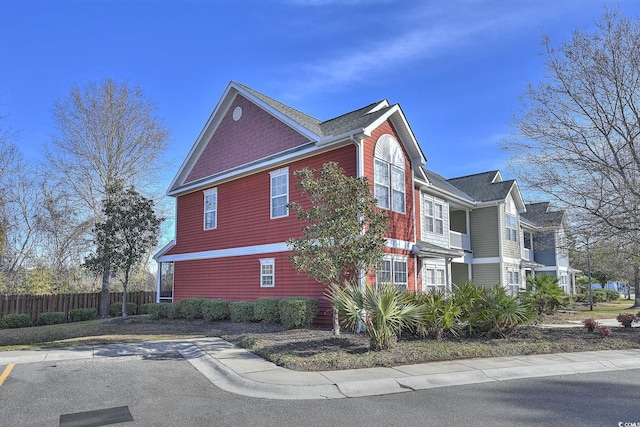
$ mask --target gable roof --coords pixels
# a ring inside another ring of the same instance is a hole
[[[425,168],[422,168],[428,183],[436,192],[451,198],[456,201],[460,202],[464,205],[474,206],[475,202],[474,198],[448,182],[446,178],[432,171]]]
[[[501,174],[498,170],[486,172],[449,179],[447,182],[471,196],[478,202],[487,203],[504,201],[511,193],[519,213],[525,210],[523,199],[516,180],[510,180],[504,181]]]
[[[550,202],[539,202],[526,205],[526,211],[520,215],[540,227],[559,227],[564,224],[565,216],[565,212],[561,210],[551,210]]]
[[[312,144],[296,150],[299,155],[301,151],[311,152],[316,148],[323,147],[348,140],[355,140],[356,136],[369,137],[376,128],[386,120],[390,120],[416,169],[426,163],[426,159],[398,103],[391,106],[386,100],[376,102],[350,112],[322,122],[317,119],[239,83],[230,82],[178,171],[167,192],[168,195],[176,195],[186,191],[191,191],[214,183],[219,174],[200,180],[196,183],[187,183],[187,178],[236,96],[241,95],[251,102],[278,119],[308,139]],[[246,170],[257,167],[256,163],[244,165]],[[276,162],[278,155],[270,157],[269,161]],[[230,176],[237,172],[230,171],[225,176]]]

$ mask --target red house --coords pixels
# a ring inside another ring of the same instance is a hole
[[[411,290],[416,289],[419,248],[415,250],[419,225],[415,206],[420,206],[415,180],[427,181],[422,167],[426,160],[399,105],[381,101],[325,121],[318,120],[240,84],[231,81],[170,185],[168,195],[176,198],[176,239],[154,256],[159,264],[159,285],[161,298],[176,301],[189,297],[201,297],[251,301],[263,297],[309,296],[320,300],[321,322],[330,322],[330,307],[323,297],[325,287],[311,278],[297,272],[287,257],[291,254],[285,241],[301,235],[301,224],[287,208],[289,201],[305,202],[296,188],[295,171],[304,167],[319,168],[326,162],[335,161],[351,176],[368,176],[380,208],[388,210],[390,227],[385,258],[377,278]]]

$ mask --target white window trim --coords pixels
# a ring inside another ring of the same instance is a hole
[[[512,296],[517,296],[519,292],[520,288],[521,273],[519,269],[508,268],[507,273],[507,285],[508,293]],[[517,281],[513,279],[516,279],[517,274]]]
[[[422,264],[422,292],[428,292],[441,290],[447,292],[446,274],[444,265],[428,264]],[[433,284],[429,280],[429,271],[433,271]],[[440,278],[442,279],[440,284],[438,283]],[[441,273],[441,276],[438,274]]]
[[[518,241],[517,236],[517,215],[506,212],[505,215],[505,231],[507,240],[511,241],[516,242]]]
[[[384,255],[383,258],[383,262],[386,261],[390,262],[390,268],[391,266],[390,275],[390,283],[405,290],[408,290],[408,281],[409,277],[408,264],[408,257],[399,255]],[[395,262],[405,263],[405,282],[396,283],[395,275],[396,273],[396,269]],[[376,283],[378,283],[378,276],[376,273]]]
[[[378,195],[375,190],[375,186],[381,186],[387,188],[388,193],[386,202],[379,199],[377,205],[378,207],[402,214],[406,214],[407,195],[406,182],[405,156],[399,143],[393,136],[386,134],[380,137],[376,143],[376,148],[374,152],[374,196],[378,199]],[[376,173],[376,161],[387,168],[388,181],[381,181]],[[395,187],[393,183],[394,169],[401,172],[403,178],[401,187]],[[403,201],[401,209],[394,209],[394,194],[402,194]],[[390,149],[385,153],[384,146]]]
[[[444,227],[445,207],[444,203],[426,195],[423,195],[422,212],[423,210],[422,219],[422,223],[423,235],[430,233],[440,235],[444,235]],[[438,206],[441,210],[439,218],[436,214],[436,206]],[[440,230],[438,231],[437,224],[440,224]]]
[[[217,218],[218,204],[218,196],[217,188],[209,189],[203,192],[203,230],[210,230],[217,229],[218,222]],[[215,195],[215,208],[207,211],[207,205],[206,198],[211,195]],[[207,214],[211,214],[209,213],[213,213],[214,219],[214,227],[207,227]]]
[[[270,172],[270,218],[273,219],[285,217],[289,216],[289,210],[286,206],[289,202],[289,168],[287,167]],[[281,176],[286,176],[286,187],[285,194],[273,195],[273,179]],[[285,196],[285,213],[281,215],[274,216],[273,208],[273,204],[274,198],[277,198]]]
[[[265,259],[260,259],[260,287],[275,287],[275,258],[267,258]],[[262,268],[266,266],[271,266],[271,274],[265,274]],[[271,277],[271,284],[266,284],[264,279]]]

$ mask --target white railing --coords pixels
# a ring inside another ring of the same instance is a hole
[[[532,257],[532,253],[531,249],[525,248],[523,248],[523,259],[531,261],[533,260]]]
[[[450,231],[450,247],[453,248],[466,250],[470,250],[470,240],[469,235],[453,231]]]

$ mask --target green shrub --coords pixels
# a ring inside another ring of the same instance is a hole
[[[558,279],[554,276],[542,274],[543,275],[531,276],[527,278],[527,291],[521,293],[521,297],[533,306],[539,316],[546,314],[553,314],[557,312],[558,308],[567,304],[570,299],[558,285]]]
[[[66,321],[66,317],[64,312],[44,312],[39,315],[39,325],[48,325],[64,323]]]
[[[263,322],[264,323],[280,323],[279,306],[280,298],[258,298],[255,303],[255,319]]]
[[[423,307],[416,304],[408,298],[406,292],[398,290],[393,284],[379,284],[374,288],[368,285],[361,287],[347,283],[342,287],[332,284],[330,297],[333,303],[338,309],[346,326],[354,331],[358,329],[361,324],[365,324],[370,340],[370,347],[374,350],[385,350],[394,348],[397,342],[397,338],[403,329],[415,330],[421,320]]]
[[[179,319],[183,317],[179,305],[179,303],[171,302],[173,303],[165,303],[165,307],[164,307],[166,315],[166,318],[171,319],[169,320]]]
[[[203,302],[208,300],[205,298],[187,298],[182,300],[177,303],[180,316],[186,319],[191,321],[196,319],[203,318],[202,306]]]
[[[119,317],[122,316],[122,302],[116,302],[110,305],[110,314],[115,317]],[[135,315],[137,311],[137,304],[132,302],[128,302],[127,305],[127,315]]]
[[[157,303],[146,303],[141,306],[140,313],[138,313],[143,315],[146,314],[150,314],[149,309],[150,311],[151,306],[155,305]]]
[[[239,301],[241,302],[230,302],[230,318],[232,322],[240,323],[241,322],[250,322],[254,320],[255,303],[251,302]]]
[[[279,300],[279,311],[281,322],[286,329],[309,327],[312,323],[318,313],[318,301],[312,298],[296,297],[291,298],[287,298]]]
[[[445,292],[439,291],[415,294],[408,294],[408,297],[417,305],[422,307],[421,318],[417,328],[418,335],[425,337],[430,337],[440,341],[446,332],[455,336],[462,325],[460,320],[461,312],[461,308],[455,304],[453,298],[447,296]]]
[[[226,320],[230,318],[230,302],[225,300],[217,299],[210,299],[202,302],[202,310],[203,318],[209,321],[215,321]]]
[[[69,311],[69,318],[71,322],[75,322],[92,320],[96,318],[97,314],[97,310],[94,308],[81,308],[79,309],[73,309]]]
[[[174,310],[173,303],[150,303],[146,304],[145,303],[146,309],[150,319],[155,320],[163,319],[164,318],[168,318],[170,313]]]
[[[31,326],[31,319],[29,314],[17,313],[9,314],[4,316],[0,321],[0,327],[5,328],[20,328],[27,327]]]

